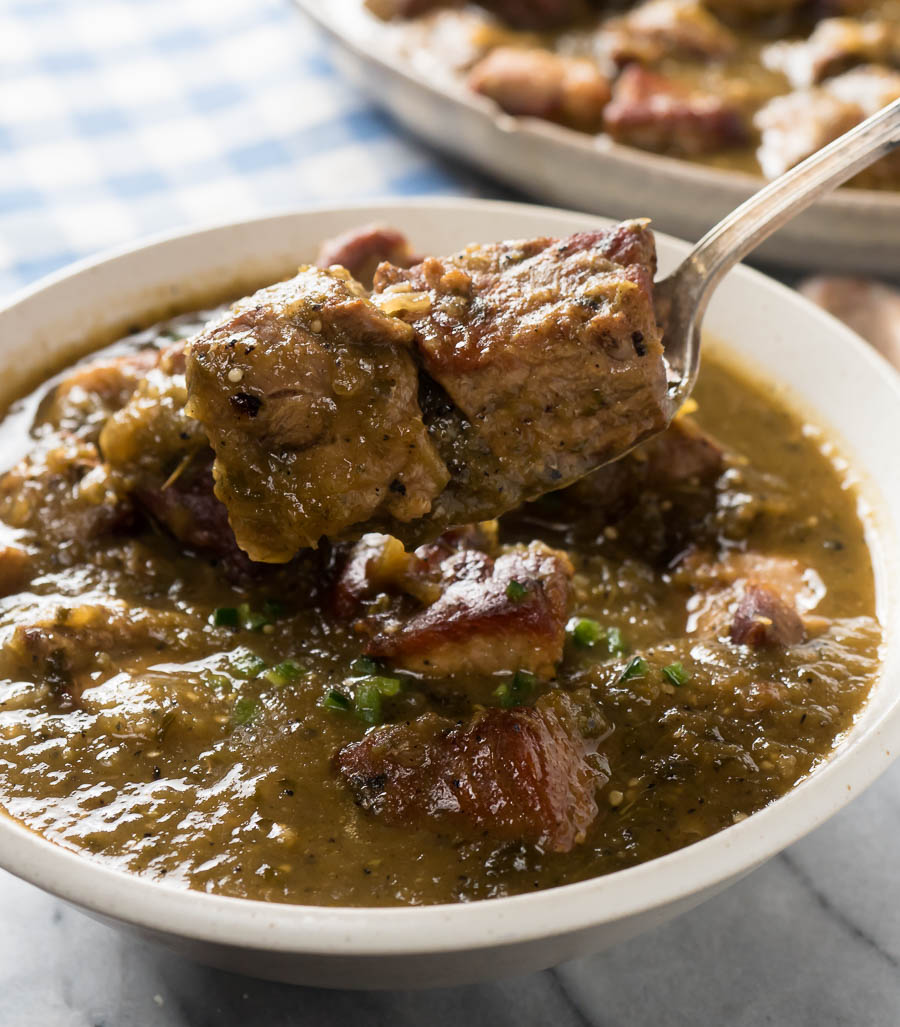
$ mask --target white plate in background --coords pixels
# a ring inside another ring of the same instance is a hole
[[[298,7],[332,39],[335,64],[375,103],[385,108],[404,126],[440,150],[464,161],[543,202],[621,219],[648,215],[660,230],[694,241],[764,184],[762,179],[746,173],[709,167],[617,144],[605,136],[594,136],[534,118],[514,118],[502,112],[492,101],[472,93],[463,83],[436,69],[433,75],[403,55],[397,40],[397,25],[385,25],[363,8],[363,0],[294,0]],[[900,278],[900,192],[846,189],[837,190],[788,224],[755,251],[752,260],[804,271],[842,271]]]

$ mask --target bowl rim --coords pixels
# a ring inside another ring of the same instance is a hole
[[[764,176],[735,169],[722,168],[622,144],[603,133],[591,134],[531,116],[516,116],[505,113],[492,99],[475,94],[460,82],[450,81],[443,83],[420,72],[415,65],[394,50],[387,53],[377,45],[379,33],[377,29],[369,36],[347,32],[347,18],[337,5],[326,4],[321,0],[292,0],[301,12],[353,54],[377,65],[389,74],[405,80],[414,88],[440,100],[454,103],[507,136],[520,135],[533,138],[557,147],[594,155],[599,160],[606,157],[620,164],[622,173],[655,172],[659,177],[696,188],[716,188],[729,191],[737,204],[737,196],[745,198],[767,184]],[[879,211],[888,217],[900,216],[900,190],[881,190],[845,187],[834,190],[817,201],[816,206],[845,214]],[[373,15],[364,15],[374,23],[379,20]]]
[[[537,941],[573,934],[688,900],[748,872],[822,823],[885,771],[900,747],[900,687],[893,699],[876,720],[859,731],[852,729],[825,763],[785,795],[744,820],[681,850],[611,874],[528,894],[463,903],[405,907],[310,906],[227,897],[191,890],[131,874],[47,839],[0,811],[0,867],[95,914],[167,935],[226,946],[290,954],[365,958],[448,954]],[[298,222],[313,216],[339,218],[354,210],[381,218],[439,211],[450,214],[464,209],[524,216],[568,217],[601,225],[611,219],[546,206],[455,197],[427,197],[322,205],[159,233],[80,261],[43,278],[0,303],[0,322],[21,305],[69,280],[159,248],[173,247],[200,240],[208,249],[223,232],[261,232],[266,224]],[[871,374],[882,376],[900,404],[900,380],[883,358],[847,328],[789,288],[742,265],[730,272],[756,293],[802,308],[805,319],[841,336],[854,363],[867,363]],[[878,688],[900,683],[900,651],[892,645],[882,664]],[[686,253],[689,244],[660,232],[656,234],[676,252]]]

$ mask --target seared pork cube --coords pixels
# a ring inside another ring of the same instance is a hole
[[[413,18],[441,8],[462,6],[464,0],[365,0],[366,6],[377,16],[385,20]]]
[[[871,344],[900,371],[900,289],[871,280],[849,277],[825,276],[806,280],[798,287],[804,295],[843,321]]]
[[[795,559],[752,552],[732,553],[720,560],[712,560],[698,552],[686,560],[673,577],[676,583],[689,585],[693,593],[688,602],[687,631],[705,637],[729,637],[733,643],[753,646],[796,645],[805,639],[808,627],[821,627],[822,618],[807,617],[825,595],[823,583],[816,573]]]
[[[775,178],[855,126],[861,119],[861,111],[857,104],[842,100],[822,88],[814,88],[776,97],[756,113],[755,123],[761,134],[761,141],[756,157],[766,178]]]
[[[453,476],[428,518],[432,526],[485,521],[549,490],[560,488],[664,426],[667,419],[665,369],[652,295],[656,247],[644,222],[626,222],[610,230],[584,232],[563,240],[544,239],[471,246],[451,258],[430,258],[407,271],[384,265],[376,274],[374,301],[405,319],[414,329],[424,370],[422,400],[426,423]],[[388,525],[389,532],[409,541],[410,531]]]
[[[730,629],[730,638],[732,642],[757,648],[767,646],[788,646],[798,644],[806,638],[802,620],[794,607],[787,602],[770,586],[755,584],[749,584],[744,587],[743,593],[735,609]]]
[[[348,618],[357,613],[363,600],[383,595],[408,595],[426,606],[440,598],[443,589],[455,579],[456,563],[451,565],[450,558],[462,551],[476,551],[488,557],[497,549],[497,521],[448,530],[434,541],[408,553],[399,539],[381,533],[368,533],[335,559],[338,570],[331,595],[331,606],[338,617]]]
[[[316,265],[326,270],[333,265],[343,266],[358,282],[370,288],[376,268],[384,260],[398,266],[407,266],[413,262],[409,241],[402,233],[390,227],[373,224],[354,229],[323,242],[316,258]]]
[[[726,16],[730,19],[737,21],[751,20],[789,13],[803,6],[808,0],[705,0],[706,6],[716,13]]]
[[[738,46],[736,36],[697,0],[648,0],[617,19],[611,19],[598,30],[596,44],[598,51],[622,67],[630,62],[654,63],[665,57],[680,56],[714,60],[728,57],[734,53]]]
[[[598,131],[602,125],[603,109],[610,97],[610,82],[593,61],[581,58],[558,55],[543,49],[528,49],[513,47],[497,47],[475,65],[468,76],[468,83],[471,89],[494,100],[503,110],[512,115],[536,117],[559,122],[584,131]]]
[[[481,0],[481,5],[496,15],[513,28],[538,30],[569,27],[587,16],[596,5],[595,0]]]
[[[51,540],[72,545],[84,544],[103,536],[129,528],[133,522],[134,511],[129,497],[103,464],[96,446],[65,431],[45,436],[41,445],[0,477],[0,518],[10,526],[24,530],[46,541]]]
[[[840,100],[857,104],[861,111],[860,120],[875,113],[883,107],[900,98],[900,71],[873,65],[865,65],[826,81],[821,87]],[[864,170],[853,179],[853,184],[864,188],[893,188],[900,177],[900,150],[896,149],[882,159]]]
[[[585,510],[583,523],[590,525],[611,544],[655,565],[667,566],[693,546],[704,543],[714,535],[718,493],[716,484],[726,465],[725,455],[721,446],[687,417],[679,417],[666,431],[633,450],[624,457],[599,469],[556,496],[551,495],[536,505],[551,504],[547,515],[552,517],[552,504],[557,501]]]
[[[88,362],[77,366],[61,380],[42,403],[36,421],[67,431],[94,442],[107,418],[127,403],[147,371],[157,363],[159,353],[151,348],[130,354]]]
[[[0,598],[12,595],[22,590],[28,578],[31,562],[31,558],[27,551],[18,546],[10,545],[0,545]]]
[[[867,21],[850,18],[830,18],[820,22],[806,41],[774,43],[764,50],[762,56],[764,63],[769,67],[783,72],[795,88],[808,87],[861,63],[885,64],[900,61],[900,25],[884,20]]]
[[[39,605],[30,619],[21,618],[19,624],[10,632],[0,636],[0,673],[4,676],[27,676],[35,680],[42,680],[77,704],[82,690],[96,682],[101,667],[109,673],[109,666],[103,664],[103,655],[125,645],[131,657],[187,650],[199,644],[203,633],[187,615],[179,611],[163,611],[131,605],[123,601],[109,599],[103,602],[69,603],[57,606]]]
[[[141,488],[161,488],[176,481],[192,464],[195,459],[207,457],[209,444],[202,426],[186,414],[187,391],[185,377],[184,342],[158,353],[153,365],[146,370],[134,389],[128,402],[106,420],[99,437],[99,447],[104,459],[131,492]]]
[[[709,153],[746,143],[748,136],[748,129],[744,112],[739,104],[712,93],[692,88],[635,64],[624,70],[614,85],[613,96],[604,113],[604,124],[609,135],[618,141],[649,150],[690,155]]]
[[[860,109],[863,117],[868,117],[900,97],[900,71],[874,65],[866,65],[837,76],[824,83],[822,88],[832,95],[843,101],[856,104]]]
[[[497,841],[528,842],[555,852],[567,852],[583,841],[598,812],[596,793],[607,779],[586,757],[598,744],[581,733],[576,705],[563,693],[549,693],[534,706],[484,710],[467,722],[455,725],[430,713],[410,722],[377,727],[358,742],[345,746],[336,756],[335,765],[362,808],[392,825],[429,826],[441,832],[452,830],[463,836],[489,836]]]
[[[423,425],[417,399],[418,377],[411,351],[413,332],[403,321],[384,313],[366,299],[363,289],[344,270],[306,267],[294,278],[261,291],[235,305],[230,312],[190,341],[187,360],[188,414],[203,424],[215,454],[216,495],[225,503],[237,541],[254,561],[287,562],[300,548],[315,547],[323,535],[336,536],[378,514],[406,521],[427,514],[449,476]]]
[[[485,553],[465,548],[442,561],[441,572],[445,585],[439,597],[425,609],[371,640],[365,653],[400,668],[434,679],[468,673],[491,674],[507,671],[525,670],[545,679],[553,677],[563,652],[573,567],[565,554],[537,542],[501,555],[496,561]]]

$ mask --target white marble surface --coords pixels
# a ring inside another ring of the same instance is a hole
[[[379,993],[332,992],[275,985],[208,969],[155,947],[125,937],[5,874],[0,876],[0,1027],[255,1027],[385,1025],[392,1027],[496,1027],[532,1025],[611,1027],[754,1027],[768,1025],[799,1027],[898,1027],[900,1014],[900,772],[899,765],[838,817],[719,897],[666,926],[607,953],[541,973],[505,981],[439,991]]]

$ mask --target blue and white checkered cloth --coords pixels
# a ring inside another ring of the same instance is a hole
[[[484,191],[484,184],[410,139],[331,69],[323,40],[288,0],[0,0],[0,297],[73,260],[159,230],[317,203],[393,195]]]

